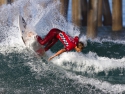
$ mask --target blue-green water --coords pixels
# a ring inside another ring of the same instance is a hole
[[[100,43],[94,42],[89,41],[87,44],[87,46],[83,52],[86,53],[88,53],[90,51],[94,52],[99,56],[113,58],[120,59],[124,57],[125,55],[125,51],[124,47],[125,49],[125,44],[122,44],[110,42],[104,42]]]
[[[23,0],[19,0],[11,5],[5,5],[0,8],[0,21],[1,19],[0,28],[0,86],[0,94],[125,94],[125,56],[124,58],[125,53],[124,32],[116,38],[112,38],[109,36],[107,36],[111,34],[110,28],[106,28],[102,29],[98,36],[95,40],[91,40],[87,39],[85,34],[81,38],[87,45],[80,54],[74,51],[66,52],[48,62],[48,58],[57,51],[64,46],[60,42],[56,43],[46,54],[46,55],[40,58],[36,57],[33,51],[27,49],[24,45],[22,41],[18,26],[18,15],[21,14],[27,22],[29,32],[33,30],[42,37],[46,35],[51,28],[55,27],[60,29],[64,31],[72,36],[79,35],[80,31],[85,32],[84,28],[80,30],[72,24],[67,22],[63,17],[58,10],[59,2],[54,3],[50,0],[29,0],[25,1]],[[44,6],[40,5],[44,3]],[[104,30],[106,32],[104,35]],[[22,7],[26,7],[25,9]]]

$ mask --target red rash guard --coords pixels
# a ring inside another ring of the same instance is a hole
[[[64,32],[60,32],[57,36],[57,37],[64,45],[66,50],[69,51],[74,49],[78,42],[79,38],[77,36],[74,38],[71,37]]]
[[[74,49],[77,44],[79,40],[79,38],[77,36],[74,38],[71,37],[64,32],[58,29],[54,28],[55,29],[51,29],[49,33],[48,33],[44,39],[40,38],[42,37],[37,36],[37,38],[38,42],[42,45],[46,45],[45,49],[44,47],[45,51],[47,51],[49,49],[59,40],[62,42],[66,50],[66,51],[70,51],[70,50]]]

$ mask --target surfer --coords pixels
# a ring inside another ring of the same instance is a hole
[[[56,28],[52,28],[54,29],[51,29],[47,35],[46,35],[44,39],[43,39],[39,36],[37,35],[36,37],[38,42],[42,45],[46,45],[44,49],[45,49],[45,51],[49,50],[58,40],[60,40],[64,46],[64,48],[63,48],[56,53],[48,59],[49,61],[53,58],[63,53],[64,52],[69,51],[74,49],[78,52],[81,52],[84,47],[84,44],[83,43],[79,41],[79,37],[78,36],[74,36],[76,37],[74,38],[68,35],[63,31],[60,30]]]

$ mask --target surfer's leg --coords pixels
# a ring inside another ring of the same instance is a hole
[[[55,38],[57,37],[58,33],[62,32],[61,31],[57,29],[54,29],[50,30],[50,31],[43,40],[40,38],[37,39],[40,44],[43,45],[44,45],[51,41]]]
[[[46,51],[52,47],[58,40],[59,39],[55,38],[51,41],[49,42],[48,43],[44,49],[46,50],[44,51]]]

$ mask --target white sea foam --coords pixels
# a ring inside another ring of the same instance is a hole
[[[103,92],[107,94],[107,93],[112,94],[120,94],[125,91],[125,85],[123,84],[124,85],[118,84],[113,84],[115,85],[108,83],[108,82],[95,79],[91,78],[84,77],[79,75],[79,76],[69,72],[67,74],[66,72],[66,77],[70,77],[68,78],[75,80],[78,85],[79,82],[80,86],[82,84],[84,86],[88,87],[89,91],[90,90],[90,94],[93,93],[91,91],[94,90],[95,90],[95,91],[99,89]],[[90,84],[93,86],[89,87],[86,85],[88,85]]]
[[[125,68],[125,57],[121,58],[123,59],[119,59],[104,57],[99,57],[96,53],[90,52],[87,54],[80,53],[74,52],[66,52],[64,53],[58,57],[54,58],[52,61],[53,63],[58,65],[66,69],[80,72],[97,73],[103,71],[108,71],[114,69],[121,68]]]

